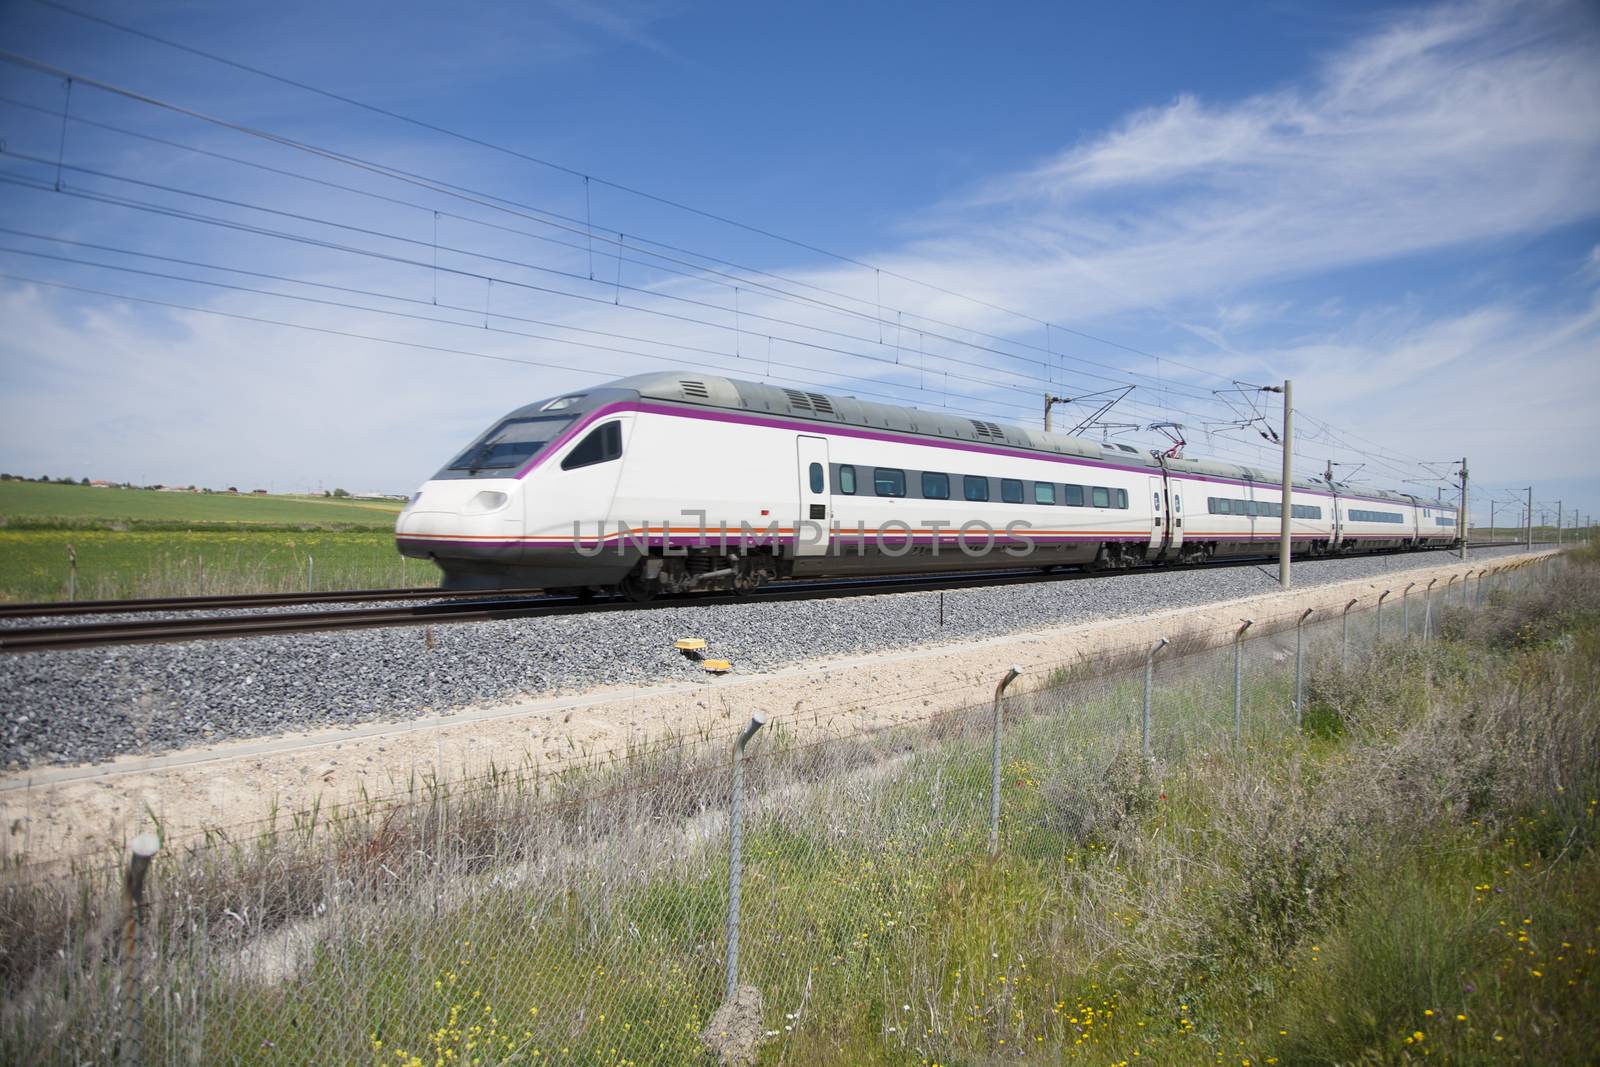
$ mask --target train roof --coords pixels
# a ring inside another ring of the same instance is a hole
[[[876,429],[1066,455],[1158,469],[1159,464],[1152,455],[1127,444],[1095,442],[1089,439],[1031,429],[1010,424],[915,408],[864,401],[851,397],[685,372],[660,372],[629,377],[608,384],[602,388],[633,390],[643,397],[708,407],[773,413],[803,420]]]
[[[639,397],[711,408],[767,412],[824,424],[847,425],[1079,457],[1122,464],[1242,481],[1276,484],[1282,479],[1278,472],[1206,459],[1173,458],[1160,460],[1156,455],[1123,443],[1101,442],[1065,434],[1049,433],[1012,424],[861,400],[853,397],[765,384],[688,371],[662,371],[626,377],[586,391],[584,407],[601,400],[601,394],[634,393]],[[1319,479],[1295,478],[1293,485],[1308,489],[1332,489],[1339,494],[1449,508],[1453,505],[1387,490]]]

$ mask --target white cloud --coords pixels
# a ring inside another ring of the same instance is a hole
[[[1581,3],[1446,4],[1397,21],[1326,60],[1308,88],[1288,87],[1233,103],[1210,104],[1190,95],[1134,115],[1106,135],[1063,151],[1034,169],[991,182],[973,201],[951,206],[931,253],[956,252],[1003,291],[1023,293],[1033,308],[1050,308],[1052,295],[1089,283],[1083,298],[1056,300],[1060,313],[1083,316],[1099,306],[1150,306],[1268,278],[1276,280],[1542,229],[1594,215],[1600,199],[1600,34],[1594,9]]]
[[[1183,386],[1216,385],[1182,369],[1043,328],[1043,320],[1114,336],[1234,378],[1293,373],[1313,411],[1415,456],[1464,449],[1497,455],[1507,468],[1555,461],[1580,470],[1595,434],[1569,413],[1575,397],[1594,395],[1597,338],[1593,306],[1554,311],[1542,277],[1475,309],[1429,291],[1427,256],[1472,260],[1495,238],[1523,238],[1594,216],[1600,203],[1600,28],[1590,5],[1537,2],[1446,4],[1388,20],[1326,59],[1302,82],[1229,103],[1185,93],[1016,174],[997,176],[974,195],[902,219],[903,241],[864,255],[885,273],[808,261],[770,264],[786,276],[848,296],[809,293],[872,318],[882,306],[903,329],[743,288],[737,320],[728,288],[627,269],[622,277],[656,295],[616,294],[600,283],[564,282],[505,265],[489,269],[606,298],[590,305],[496,286],[493,309],[646,339],[625,342],[507,322],[509,328],[595,341],[660,356],[660,361],[362,314],[312,311],[240,293],[217,306],[452,346],[628,371],[713,363],[743,377],[766,377],[767,335],[774,335],[772,376],[1002,417],[1032,417],[1041,388],[1079,392],[1138,374],[1151,376],[1123,409],[1150,418],[1189,404]],[[51,456],[94,445],[166,479],[225,478],[242,468],[289,480],[330,477],[400,487],[435,467],[495,410],[588,381],[185,314],[108,307],[75,317],[71,301],[20,289],[0,305],[10,328],[0,372],[17,383],[0,402],[7,454],[52,470]],[[427,297],[427,272],[300,252],[285,272]],[[470,183],[517,181],[506,160],[469,163],[409,142],[360,148]],[[1418,296],[1341,288],[1331,270],[1418,260]],[[938,339],[941,332],[991,346],[978,330],[1097,362],[1042,367]],[[444,237],[515,259],[557,255],[529,241],[448,225]],[[285,253],[236,241],[209,258],[236,262],[260,248],[269,264]],[[481,287],[446,281],[440,295],[476,309]],[[427,231],[408,208],[372,224]],[[1576,280],[1600,278],[1600,246],[1590,251]],[[710,229],[687,232],[683,244],[718,251]],[[626,307],[629,302],[706,321],[666,318]],[[608,245],[596,255],[597,277],[612,277]],[[535,200],[556,186],[521,187],[518,194]],[[579,253],[567,252],[566,268],[583,272]],[[1570,258],[1557,273],[1574,282]]]

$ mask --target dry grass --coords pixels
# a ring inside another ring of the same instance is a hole
[[[1444,643],[1363,651],[1342,671],[1330,656],[1338,630],[1319,629],[1303,732],[1283,712],[1289,665],[1277,653],[1254,662],[1245,741],[1234,743],[1228,652],[1193,652],[1162,666],[1155,762],[1138,756],[1137,712],[1143,658],[1008,703],[1000,857],[987,856],[989,709],[952,713],[925,725],[802,744],[769,727],[748,767],[743,976],[765,1003],[760,1062],[1108,1062],[1401,1063],[1425,1049],[1451,1062],[1584,1062],[1600,917],[1594,836],[1600,771],[1600,584],[1588,562],[1550,582],[1503,589],[1482,613],[1443,612]],[[725,751],[690,737],[602,769],[551,776],[522,765],[471,783],[411,782],[400,796],[340,810],[299,813],[161,857],[154,872],[144,1036],[150,1062],[236,1062],[373,1061],[667,1063],[705,1061],[699,1034],[720,1004],[729,770]],[[10,872],[0,890],[0,1057],[17,1063],[109,1059],[127,1035],[114,871]]]

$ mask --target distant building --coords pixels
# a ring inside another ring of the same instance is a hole
[[[94,479],[89,482],[90,487],[106,488],[115,487],[116,483],[100,479]]]
[[[251,491],[251,495],[268,495],[268,491],[265,489],[258,488]]]
[[[239,489],[233,486],[229,486],[226,490],[227,494],[239,495]]]

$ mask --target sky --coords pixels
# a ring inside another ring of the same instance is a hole
[[[1530,483],[1537,505],[1600,510],[1595,401],[1600,379],[1600,8],[1582,0],[1487,3],[1015,4],[768,5],[578,2],[467,5],[125,2],[4,0],[0,24],[0,471],[147,482],[407,493],[509,408],[627,374],[682,367],[1037,426],[1044,393],[1087,399],[1056,408],[1057,429],[1090,417],[1102,391],[1136,387],[1087,432],[1149,447],[1184,438],[1186,454],[1277,469],[1278,402],[1258,386],[1294,379],[1297,470],[1423,493],[1457,456],[1470,459],[1477,523]]]

